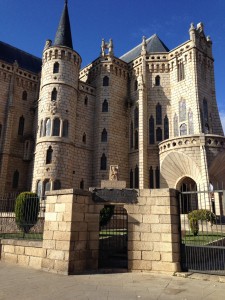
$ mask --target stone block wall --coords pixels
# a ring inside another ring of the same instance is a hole
[[[99,235],[99,218],[101,209],[107,204],[123,206],[127,210],[128,216],[128,271],[160,271],[173,272],[180,271],[180,243],[178,202],[175,190],[164,189],[158,190],[139,190],[137,203],[133,204],[118,203],[118,198],[113,202],[105,202],[93,203],[91,192],[70,189],[72,190],[67,190],[53,191],[48,193],[47,199],[43,243],[20,241],[2,241],[2,250],[1,259],[9,262],[22,264],[52,272],[66,274],[82,273],[89,270],[94,271],[98,271]]]
[[[1,240],[1,249],[0,254],[1,260],[9,263],[18,264],[24,266],[28,266],[37,269],[41,269],[42,259],[46,254],[46,250],[42,248],[42,241],[38,241],[16,240],[9,240],[5,239],[7,240]]]

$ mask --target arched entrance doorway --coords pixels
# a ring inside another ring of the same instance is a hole
[[[128,218],[127,211],[122,206],[112,205],[105,205],[100,214],[100,227],[99,238],[99,268],[104,269],[128,269],[128,253],[127,249],[128,233]]]
[[[198,209],[198,202],[197,185],[195,181],[192,178],[188,177],[183,177],[177,184],[177,188],[180,192],[180,213],[183,214],[187,214],[192,211]]]

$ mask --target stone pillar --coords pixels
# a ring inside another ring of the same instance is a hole
[[[130,204],[123,207],[127,210],[129,216],[128,223],[128,269],[134,271],[152,271],[173,272],[180,271],[180,235],[179,228],[180,226],[177,194],[176,190],[168,189],[153,190],[145,189],[139,191],[138,203],[133,205]]]
[[[72,189],[68,190],[52,191],[47,194],[46,210],[43,243],[43,249],[46,249],[46,257],[42,259],[42,269],[52,272],[60,273],[66,275],[76,273],[80,273],[89,269],[96,269],[98,260],[98,245],[99,223],[99,212],[90,214],[89,209],[93,210],[91,203],[91,193],[80,190],[75,190]]]

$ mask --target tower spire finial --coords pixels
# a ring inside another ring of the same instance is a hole
[[[69,16],[68,9],[67,3],[68,5],[68,0],[65,0],[65,3],[61,18],[59,24],[58,29],[56,33],[54,44],[56,46],[65,46],[73,49],[72,37],[71,32]]]

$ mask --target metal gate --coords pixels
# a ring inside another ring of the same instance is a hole
[[[104,269],[127,269],[128,265],[127,238],[128,240],[128,216],[126,210],[120,206],[106,205],[100,213],[100,222],[99,245],[99,268]]]
[[[183,271],[190,271],[215,274],[221,274],[225,275],[225,190],[217,190],[215,191],[184,191],[179,194],[180,215],[181,227],[181,264]]]

